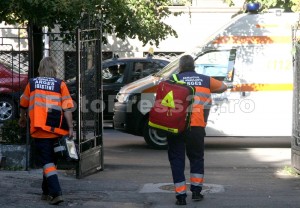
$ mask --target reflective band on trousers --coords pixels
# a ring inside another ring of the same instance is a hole
[[[182,182],[173,184],[175,185],[175,189],[176,195],[185,194],[187,190],[186,183],[185,181]]]
[[[43,174],[44,172],[45,177],[49,177],[53,175],[56,175],[57,174],[57,170],[55,164],[53,163],[49,163],[45,165],[44,164],[43,170]]]
[[[198,186],[202,186],[204,181],[204,175],[202,174],[191,173],[190,176],[191,185]]]

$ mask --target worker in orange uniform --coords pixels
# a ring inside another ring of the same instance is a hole
[[[43,167],[42,200],[48,200],[50,205],[56,205],[64,201],[62,196],[62,192],[58,178],[56,166],[56,158],[54,152],[54,143],[64,135],[73,136],[72,113],[70,109],[73,108],[73,102],[69,93],[69,91],[64,81],[56,78],[56,74],[57,62],[51,57],[46,57],[41,60],[38,70],[40,76],[38,77],[30,79],[20,99],[20,115],[19,124],[22,128],[26,126],[26,114],[29,114],[30,126],[30,135],[34,140],[38,156],[38,160]]]
[[[190,162],[190,189],[192,193],[192,200],[199,201],[203,199],[203,195],[201,194],[204,178],[204,145],[205,129],[210,107],[212,102],[211,97],[211,93],[221,93],[227,90],[227,86],[222,82],[208,76],[196,73],[195,71],[194,60],[192,56],[188,55],[183,55],[179,61],[179,72],[177,75],[178,79],[195,88],[195,94],[191,117],[191,122],[190,124],[191,128],[178,135],[168,134],[167,138],[168,146],[168,156],[172,172],[173,180],[175,186],[176,200],[177,198],[176,205],[186,205],[187,190],[186,181],[184,173],[185,165],[185,151]]]

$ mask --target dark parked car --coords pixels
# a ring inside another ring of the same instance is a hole
[[[113,109],[116,95],[122,86],[126,84],[147,76],[157,72],[169,63],[169,60],[149,57],[151,58],[115,58],[104,60],[102,64],[102,71],[103,93],[103,98],[105,105],[103,114],[103,118],[105,122],[113,123]],[[76,96],[76,79],[75,78],[67,80],[67,84],[74,101]],[[95,76],[95,71],[93,68],[88,71],[86,75],[89,79],[89,81],[94,81],[93,77]]]
[[[7,120],[15,118],[18,113],[18,103],[21,93],[23,92],[28,81],[28,76],[26,71],[13,66],[12,64],[8,64],[1,62],[0,63],[0,123],[1,123]]]

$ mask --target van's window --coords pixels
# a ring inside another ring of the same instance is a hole
[[[124,79],[125,74],[126,64],[120,64],[118,70],[119,77],[116,81],[115,83],[124,83],[125,80]]]
[[[158,72],[162,67],[160,64],[153,62],[138,62],[134,63],[134,69],[133,69],[131,81],[132,81],[145,77],[154,73]]]
[[[104,84],[117,83],[123,83],[124,81],[124,77],[126,66],[126,64],[124,63],[116,63],[113,65],[107,66],[103,68],[102,77],[103,82]]]
[[[210,76],[222,81],[232,81],[235,57],[235,50],[227,50],[225,51],[210,51],[201,55],[195,60],[195,71],[198,73]]]
[[[167,78],[172,75],[170,74],[177,73],[178,73],[178,70],[179,58],[176,59],[171,62],[164,68],[155,74],[155,76],[159,77],[163,77]]]

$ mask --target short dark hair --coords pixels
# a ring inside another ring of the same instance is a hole
[[[192,56],[188,55],[186,55],[182,56],[179,60],[179,69],[182,73],[182,71],[195,70],[194,60]]]

